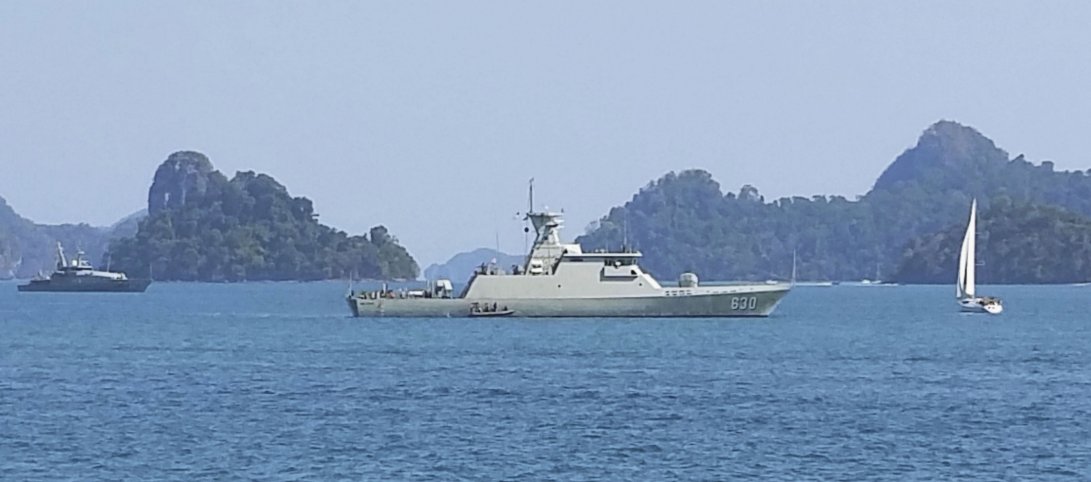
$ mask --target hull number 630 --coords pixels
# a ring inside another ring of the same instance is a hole
[[[757,297],[732,297],[730,306],[732,310],[752,310],[756,309],[757,303]]]

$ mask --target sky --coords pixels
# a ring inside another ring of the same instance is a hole
[[[1010,153],[1055,162],[1058,169],[1091,168],[1087,143],[1091,110],[1091,2],[969,1],[496,2],[451,1],[11,1],[0,2],[0,195],[22,215],[40,223],[83,222],[105,226],[144,207],[155,168],[174,150],[198,150],[229,177],[241,169],[269,173],[296,195],[311,198],[324,223],[356,234],[383,223],[424,266],[470,249],[497,246],[514,254],[523,250],[522,224],[514,214],[526,210],[526,180],[535,178],[536,208],[565,209],[569,239],[666,172],[695,168],[708,170],[726,191],[753,183],[767,197],[821,194],[865,194],[882,170],[936,120],[949,119],[973,126]]]

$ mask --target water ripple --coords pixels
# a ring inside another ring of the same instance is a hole
[[[52,298],[0,293],[0,305],[20,316],[0,318],[0,480],[115,479],[591,480],[613,479],[644,480],[1085,480],[1091,463],[1091,314],[1084,291],[1013,287],[1003,294],[1010,311],[986,322],[951,311],[946,288],[797,290],[769,320],[554,320],[550,321],[360,320],[345,317],[341,284],[291,284],[154,286],[141,298]],[[901,311],[878,310],[896,303],[908,307]]]

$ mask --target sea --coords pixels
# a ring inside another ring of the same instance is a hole
[[[14,282],[0,283],[0,480],[429,480],[1091,480],[1091,286],[983,286],[978,291],[1005,299],[1005,312],[998,316],[958,313],[952,286],[870,286],[796,287],[769,319],[356,319],[349,316],[343,283],[154,284],[143,294],[17,293]]]

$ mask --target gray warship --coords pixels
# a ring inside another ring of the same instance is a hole
[[[66,259],[62,246],[58,242],[57,249],[58,259],[56,269],[48,278],[40,277],[32,280],[28,283],[17,287],[19,292],[144,292],[151,283],[151,279],[130,279],[123,273],[95,270],[85,258],[83,251],[78,251],[75,257],[70,260]]]
[[[536,238],[522,266],[516,266],[508,273],[493,264],[486,264],[477,269],[460,293],[455,293],[451,281],[445,279],[428,281],[424,289],[350,292],[346,300],[355,317],[473,317],[477,316],[536,317],[762,317],[770,315],[791,288],[791,283],[765,283],[701,286],[694,273],[682,273],[677,286],[664,287],[638,265],[641,253],[627,250],[619,252],[584,252],[580,245],[561,243],[559,235],[563,215],[553,212],[529,212],[524,217],[533,224]]]

